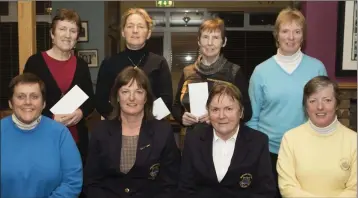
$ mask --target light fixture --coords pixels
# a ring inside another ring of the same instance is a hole
[[[185,57],[186,62],[187,61],[191,61],[192,60],[192,56],[188,55]]]
[[[184,23],[185,21],[185,26],[187,26],[188,22],[192,19],[186,15],[188,14],[186,12],[184,17],[183,18]]]

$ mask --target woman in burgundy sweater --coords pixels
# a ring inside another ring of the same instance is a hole
[[[45,83],[47,92],[46,95],[46,106],[43,112],[43,115],[50,117],[68,127],[81,153],[82,159],[85,159],[87,153],[88,141],[88,131],[85,118],[92,113],[94,109],[93,98],[93,90],[91,78],[87,63],[83,60],[75,56],[72,51],[77,41],[81,27],[81,23],[79,15],[74,11],[65,9],[61,9],[53,19],[51,27],[51,35],[53,47],[49,50],[32,55],[27,61],[23,72],[29,72],[35,74]],[[75,85],[79,86],[89,97],[84,104],[82,104],[74,113],[63,115],[53,115],[50,110],[61,98],[65,94]]]

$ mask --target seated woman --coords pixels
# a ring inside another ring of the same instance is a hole
[[[152,115],[153,101],[149,81],[145,73],[138,67],[134,67],[130,66],[123,70],[117,77],[112,88],[110,99],[114,110],[108,120],[102,120],[98,125],[91,133],[91,137],[87,162],[84,172],[85,192],[89,198],[125,198],[129,197],[136,198],[148,198],[157,197],[168,198],[177,187],[180,165],[180,152],[175,142],[173,132],[170,123],[166,121],[155,120]]]
[[[339,105],[339,92],[338,85],[325,76],[319,76],[312,79],[305,85],[304,89],[303,104],[309,120],[305,123],[295,128],[290,130],[284,135],[279,152],[277,167],[280,192],[283,197],[357,197],[357,134],[340,123],[337,119],[336,111]]]
[[[207,105],[209,120],[212,126],[205,124],[197,124],[192,133],[187,133],[183,152],[181,172],[180,174],[178,198],[221,198],[262,197],[269,198],[274,197],[276,184],[273,177],[268,146],[268,137],[264,134],[239,123],[242,117],[243,107],[241,94],[237,87],[232,84],[226,83],[214,83],[207,101]]]
[[[41,115],[46,103],[46,93],[44,84],[36,75],[25,73],[14,78],[10,83],[10,93],[9,106],[14,111],[12,115],[1,119],[1,128],[0,132],[1,142],[1,197],[5,198],[29,198],[40,197],[57,198],[61,197],[72,198],[76,198],[80,194],[82,186],[82,164],[80,154],[68,128],[61,124],[47,117]]]

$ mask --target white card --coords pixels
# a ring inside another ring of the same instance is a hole
[[[208,97],[208,83],[206,82],[203,82],[199,83],[192,83],[188,84],[189,94],[190,110],[191,114],[192,114],[198,117],[205,115],[207,113],[206,104]]]
[[[81,89],[76,85],[72,88],[72,89],[61,98],[50,110],[53,114],[70,114],[74,112],[77,109],[89,98],[87,94]]]
[[[153,115],[157,120],[161,120],[162,119],[171,113],[170,112],[169,110],[162,99],[163,98],[158,98],[158,99],[154,101],[153,106]]]

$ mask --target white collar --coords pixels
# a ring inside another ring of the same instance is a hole
[[[237,128],[237,129],[234,135],[227,140],[225,141],[232,140],[236,141],[238,134],[238,130],[239,132],[240,124]],[[213,127],[213,133],[214,135],[213,140],[214,142],[220,139],[221,140],[222,140],[216,133],[216,131]]]
[[[276,60],[280,61],[281,62],[295,62],[301,59],[303,54],[301,50],[302,49],[297,49],[299,50],[295,53],[291,55],[289,55],[287,56],[280,53],[279,48],[277,51],[276,57],[275,55]]]
[[[325,127],[319,127],[313,124],[309,118],[308,121],[310,125],[313,130],[320,134],[328,134],[335,130],[337,126],[338,122],[337,116],[336,116],[334,121],[329,125]]]
[[[32,122],[33,123],[27,124],[22,122],[17,118],[15,114],[12,114],[12,118],[13,122],[17,125],[16,126],[23,130],[29,130],[33,129],[40,123],[41,119],[42,116],[40,115],[37,119]]]

